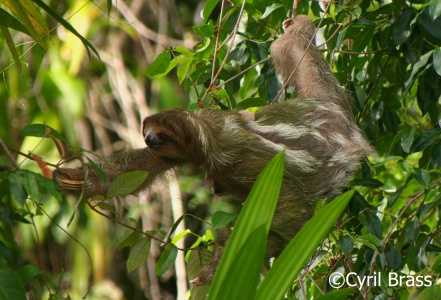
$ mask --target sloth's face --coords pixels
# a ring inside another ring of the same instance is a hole
[[[187,134],[184,131],[185,125],[183,121],[183,116],[186,112],[179,109],[170,109],[148,117],[144,119],[142,132],[146,144],[152,153],[154,153],[162,157],[181,160],[186,160],[185,146],[185,142]]]

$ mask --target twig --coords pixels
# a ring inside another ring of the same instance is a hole
[[[11,163],[15,168],[18,168],[18,165],[13,157],[10,152],[8,148],[0,136],[0,146],[2,147]]]
[[[212,79],[209,87],[205,92],[203,96],[199,101],[199,103],[202,103],[218,78],[231,52],[232,46],[233,48],[235,38],[241,21],[245,6],[246,2],[246,0],[244,0],[241,7],[237,22],[234,29],[233,28],[232,40],[231,40],[229,48],[228,48],[225,56],[218,70],[218,71]]]
[[[272,57],[268,57],[255,63],[249,67],[244,70],[240,72],[234,76],[216,86],[216,88],[218,88],[224,85],[242,75],[252,69],[256,66],[265,62],[272,59],[270,58]]]
[[[212,65],[212,73],[211,78],[214,78],[216,69],[216,60],[217,58],[220,35],[221,30],[222,26],[222,21],[224,9],[225,0],[222,0],[221,5],[221,9],[219,19],[218,29],[216,39],[214,53]]]

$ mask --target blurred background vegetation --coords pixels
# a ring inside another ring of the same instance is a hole
[[[127,274],[128,248],[121,247],[121,227],[81,204],[68,227],[77,201],[72,197],[62,197],[40,174],[45,174],[45,162],[54,166],[61,160],[60,145],[64,145],[70,155],[90,150],[99,155],[108,155],[116,151],[145,146],[140,133],[142,120],[145,116],[170,107],[196,108],[206,106],[236,109],[260,106],[273,100],[281,86],[268,59],[270,43],[281,33],[281,23],[292,15],[293,1],[285,0],[276,3],[266,0],[242,2],[153,0],[111,1],[60,1],[0,0],[0,135],[1,139],[0,214],[0,289],[13,300],[26,288],[28,298],[80,299],[86,295],[88,299],[185,299],[188,287],[183,251],[179,251],[175,266],[158,278],[155,273],[156,264],[163,250],[160,243],[152,242],[146,264]],[[362,274],[396,271],[406,276],[429,275],[436,279],[441,271],[439,224],[441,145],[440,117],[441,73],[441,5],[438,0],[338,1],[330,3],[301,0],[296,13],[309,15],[320,28],[319,39],[324,54],[340,82],[353,94],[357,119],[363,132],[378,153],[362,164],[361,172],[350,184],[356,193],[345,213],[286,296],[292,299],[315,298],[333,289],[325,282],[330,271],[355,272]],[[152,193],[109,202],[117,208],[115,214],[134,226],[160,234],[179,224],[175,232],[187,237],[176,242],[180,248],[190,247],[199,235],[210,239],[210,226],[206,222],[215,211],[236,212],[230,202],[213,196],[203,187],[203,176],[191,170],[179,170],[179,187],[174,176],[167,184],[155,186]],[[427,297],[427,293],[439,293],[439,284],[430,287],[392,288],[384,286],[353,291],[353,299]],[[66,140],[45,138],[54,135],[22,131],[28,124],[46,124],[64,136]],[[294,91],[287,91],[282,97],[294,95]],[[184,222],[174,223],[185,213]]]

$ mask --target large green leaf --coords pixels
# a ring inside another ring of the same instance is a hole
[[[284,294],[302,269],[306,264],[323,239],[328,233],[332,226],[348,204],[355,191],[349,191],[334,200],[325,206],[309,221],[305,225],[296,235],[282,253],[276,260],[273,266],[262,283],[257,292],[256,299],[266,300],[267,299],[283,299]]]

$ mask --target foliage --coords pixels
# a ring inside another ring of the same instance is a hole
[[[339,81],[353,95],[356,120],[377,153],[364,161],[360,171],[350,184],[349,193],[324,206],[299,234],[266,275],[256,292],[255,285],[246,291],[266,296],[268,283],[276,298],[301,299],[359,299],[410,298],[425,299],[438,295],[441,259],[440,229],[441,105],[441,4],[438,0],[386,1],[345,1],[321,7],[318,2],[302,0],[296,8],[297,14],[309,14],[319,29],[318,42]],[[131,141],[131,130],[138,130],[141,116],[131,113],[124,103],[113,104],[113,98],[130,99],[118,91],[115,69],[104,47],[97,47],[105,66],[105,71],[96,67],[94,60],[81,68],[86,77],[79,78],[80,65],[65,63],[58,52],[63,41],[53,39],[53,45],[42,46],[44,37],[49,32],[43,24],[61,13],[55,12],[29,21],[19,4],[29,13],[41,2],[19,1],[1,1],[0,24],[5,40],[0,43],[8,46],[15,65],[20,66],[18,51],[26,52],[18,44],[15,29],[29,35],[48,53],[33,49],[27,59],[32,60],[31,70],[17,68],[27,80],[18,80],[13,67],[4,68],[5,87],[0,88],[0,97],[3,107],[0,130],[5,157],[0,160],[0,227],[0,289],[10,300],[24,297],[25,287],[35,295],[45,295],[64,286],[56,280],[62,270],[46,272],[42,259],[33,259],[25,243],[29,238],[19,227],[32,228],[37,234],[37,244],[49,239],[50,223],[55,224],[71,215],[73,205],[59,195],[53,183],[42,175],[62,153],[62,143],[77,144],[78,138],[72,126],[83,113],[100,112],[93,103],[83,99],[99,94],[107,111],[88,115],[96,136],[103,136],[101,124],[111,118],[118,118],[117,110],[128,114],[119,122],[127,126],[108,125],[124,139]],[[180,97],[175,94],[165,96],[174,77],[188,95],[188,108],[210,107],[224,109],[250,109],[295,96],[295,90],[280,94],[281,86],[269,59],[269,47],[280,32],[282,21],[292,16],[293,1],[231,1],[231,5],[219,0],[209,0],[204,3],[201,24],[190,24],[199,42],[190,48],[169,38],[167,49],[156,48],[156,56],[145,59],[150,63],[126,61],[127,75],[145,76],[164,88],[157,95],[160,99]],[[233,218],[228,206],[212,206],[210,212],[224,210],[212,215],[210,226],[195,231],[188,211],[166,226],[147,224],[138,211],[128,209],[117,201],[115,206],[99,200],[79,205],[73,224],[73,235],[78,238],[90,227],[97,230],[96,213],[112,215],[111,224],[119,223],[112,240],[117,249],[131,248],[126,258],[128,271],[141,270],[143,263],[155,253],[163,253],[155,261],[155,274],[165,278],[182,249],[178,244],[185,238],[191,241],[184,249],[199,249],[187,252],[189,278],[193,278],[201,263],[209,260],[210,253],[204,245],[211,249],[214,229],[229,225]],[[229,279],[227,265],[240,268],[247,258],[258,261],[259,253],[248,254],[245,246],[264,238],[264,233],[245,229],[239,222],[250,212],[244,208],[233,231],[240,246],[227,252],[214,282],[212,292],[215,297],[238,283],[239,278]],[[15,135],[26,123],[11,127],[21,119],[7,114],[7,98],[14,102],[25,95],[36,102],[26,104],[29,123],[49,123],[51,127],[32,125],[22,132],[25,138]],[[188,178],[184,170],[182,189],[191,195],[192,202],[202,204],[211,197]],[[116,185],[112,195],[120,197],[122,190],[137,188],[130,174]],[[26,162],[18,167],[16,156],[7,158],[10,153],[3,140],[12,148],[21,148]],[[68,271],[75,275],[77,263],[83,277],[89,266],[77,259]],[[255,284],[260,269],[261,260],[255,270],[241,272]],[[64,292],[77,293],[73,279],[68,289],[53,293],[52,298],[66,296]],[[193,299],[204,299],[208,289],[191,289]],[[341,212],[334,205],[344,205],[348,201],[348,206],[328,234],[329,228]],[[55,103],[60,106],[56,117],[43,109]],[[98,27],[80,32],[82,37],[89,33],[99,41]],[[101,249],[86,237],[82,242],[86,248]],[[32,90],[27,82],[43,82],[33,87],[42,95],[27,93]],[[48,57],[51,68],[44,70],[43,55]],[[109,245],[102,238],[106,234],[104,230],[96,244]],[[121,25],[119,30],[134,34],[134,30]],[[255,187],[277,186],[276,181]],[[57,238],[57,244],[64,245],[64,238]],[[142,33],[142,28],[134,22],[135,29]],[[124,7],[125,3],[117,2],[114,7]],[[21,239],[13,237],[15,232],[20,232]],[[32,135],[39,142],[29,143]],[[106,145],[101,137],[98,146]],[[207,213],[199,219],[210,219]],[[186,230],[177,229],[185,223]],[[370,285],[364,280],[370,275]],[[57,130],[66,134],[63,139]],[[295,269],[291,262],[298,262]],[[150,207],[158,203],[152,200]]]

